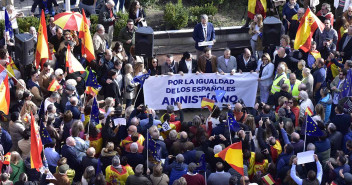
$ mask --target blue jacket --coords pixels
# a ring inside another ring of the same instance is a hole
[[[325,118],[324,123],[327,123],[328,119],[329,120],[331,112],[332,100],[332,98],[330,94],[327,94],[327,96],[319,100],[318,104],[322,104],[324,106],[325,112]]]
[[[296,4],[293,9],[290,9],[289,4],[290,3],[286,3],[284,6],[282,11],[282,15],[285,15],[287,20],[291,22],[292,18],[296,13],[297,15],[298,8],[299,10],[299,6],[296,2]]]
[[[4,154],[8,153],[10,150],[12,146],[12,140],[10,135],[5,129],[1,128],[0,127],[1,131],[1,143],[0,143],[3,147],[4,151]]]
[[[74,148],[74,147],[69,146],[65,144],[62,148],[61,151],[62,157],[66,157],[67,159],[67,163],[70,167],[76,171],[76,174],[80,169],[81,171],[80,167],[81,169],[80,161],[78,159],[78,155],[77,157],[76,152]]]
[[[201,23],[198,23],[194,28],[193,34],[193,38],[195,42],[195,48],[198,50],[203,51],[205,47],[200,47],[198,46],[198,42],[202,42],[206,40],[207,41],[211,41],[215,40],[215,30],[213,26],[213,24],[208,22],[207,25],[207,38],[205,39],[204,37],[203,28]],[[207,46],[210,48],[213,46]]]

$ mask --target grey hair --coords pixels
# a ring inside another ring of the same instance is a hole
[[[176,157],[176,161],[179,163],[183,163],[184,161],[184,156],[182,154],[178,154]]]
[[[299,60],[298,64],[299,63],[301,63],[304,67],[306,65],[306,61],[304,60]],[[293,74],[294,74],[294,73],[293,72]]]
[[[284,71],[286,71],[286,69],[285,65],[282,64],[277,67],[280,68]]]
[[[112,0],[108,0],[106,3],[112,6],[115,5],[114,1]]]
[[[228,48],[225,48],[224,52],[230,52],[232,51]]]
[[[316,148],[314,144],[313,143],[309,143],[307,146],[307,149],[308,151],[311,150],[315,151],[315,147]]]
[[[135,174],[137,175],[141,175],[143,173],[144,167],[143,169],[143,164],[138,164],[135,168]]]
[[[114,156],[112,160],[112,164],[115,168],[115,166],[119,166],[120,164],[120,158],[118,156]]]
[[[305,10],[304,8],[303,8],[299,8],[298,11],[302,11],[304,14]]]
[[[52,98],[56,99],[60,98],[60,94],[56,92],[54,92],[49,96]]]
[[[310,74],[311,72],[311,70],[310,69],[305,67],[304,69],[303,67],[303,72],[307,74]]]
[[[346,62],[348,67],[352,68],[352,60],[347,60]],[[350,25],[350,27],[351,27],[351,26]]]
[[[175,130],[171,130],[169,133],[169,138],[172,140],[176,140],[177,138],[177,131]]]
[[[97,31],[101,29],[104,29],[104,26],[101,24],[97,24],[96,28],[96,32]]]
[[[308,98],[308,93],[305,91],[300,91],[299,95],[303,100],[307,100]]]
[[[206,14],[202,14],[200,17],[202,18],[200,19],[203,19],[208,20],[208,16]]]
[[[334,132],[335,130],[336,132],[336,127],[334,123],[330,123],[328,126],[328,128],[329,130]]]
[[[131,153],[137,153],[138,149],[138,144],[135,142],[133,142],[130,147]]]

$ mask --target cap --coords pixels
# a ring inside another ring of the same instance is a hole
[[[77,89],[72,85],[67,85],[66,88],[66,90],[75,91]]]
[[[55,76],[60,76],[60,75],[64,74],[63,70],[59,68],[55,70]]]
[[[61,174],[67,173],[65,172],[69,169],[69,165],[65,164],[62,165],[58,167],[60,168],[58,169]]]
[[[168,105],[167,108],[167,112],[169,113],[173,113],[174,111],[174,106],[172,105]]]

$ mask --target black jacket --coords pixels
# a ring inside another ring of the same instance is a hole
[[[110,11],[114,11],[113,10],[109,10],[105,4],[101,9],[99,15],[98,22],[103,25],[105,29],[105,33],[108,33],[109,27],[110,26],[114,24],[114,19],[113,21],[111,17],[110,16]],[[113,16],[115,16],[114,13]]]
[[[352,37],[344,48],[342,48],[345,41],[348,35],[349,34],[344,34],[344,35],[339,42],[339,47],[338,47],[340,52],[344,52],[344,54],[343,59],[346,60],[350,60],[352,56]]]
[[[287,55],[283,58],[281,58],[277,55],[275,55],[275,62],[274,60],[275,72],[277,68],[277,66],[278,66],[280,62],[285,62],[290,70],[292,71],[296,71],[297,69],[297,64],[299,60],[294,58],[289,55],[291,54],[285,54]]]
[[[179,73],[181,71],[184,73],[188,73],[188,70],[185,60],[181,60],[179,63],[178,68]],[[196,73],[198,68],[197,63],[197,61],[193,59],[192,60],[192,73]]]
[[[245,65],[243,57],[243,54],[241,54],[241,55],[237,57],[237,65],[238,71],[246,72],[255,71],[257,67],[257,63],[255,59],[252,56],[251,58],[248,62],[247,65]]]

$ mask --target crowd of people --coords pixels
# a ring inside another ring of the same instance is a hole
[[[304,0],[304,9],[294,0],[290,0],[282,7],[283,22],[279,46],[266,48],[262,44],[263,20],[266,15],[259,7],[249,27],[250,45],[240,56],[231,56],[231,49],[225,49],[222,56],[212,55],[211,45],[217,43],[214,27],[206,15],[201,15],[201,22],[195,26],[193,34],[196,52],[184,52],[181,61],[175,61],[174,56],[169,53],[162,62],[156,58],[144,59],[134,54],[136,31],[146,17],[138,1],[132,2],[126,26],[119,33],[117,42],[113,41],[114,23],[117,18],[114,14],[115,1],[109,0],[99,10],[99,23],[93,36],[93,44],[96,59],[89,63],[81,53],[80,39],[75,31],[65,30],[55,25],[53,16],[48,22],[49,59],[37,69],[34,65],[22,66],[13,62],[16,44],[7,31],[0,43],[0,64],[8,70],[11,101],[9,115],[1,114],[0,151],[1,184],[47,184],[68,185],[72,184],[93,185],[130,185],[134,184],[159,185],[228,185],[267,184],[268,174],[274,184],[315,184],[352,184],[352,129],[351,125],[352,97],[348,87],[352,81],[352,4],[347,0],[335,0],[335,17],[331,10],[331,6],[325,2],[316,14],[325,25],[324,31],[315,33],[308,52],[294,49],[293,44],[301,19],[310,3]],[[247,72],[258,73],[258,97],[254,107],[247,107],[243,101],[232,102],[224,107],[213,106],[210,115],[197,115],[190,109],[182,110],[182,103],[167,106],[164,114],[144,104],[143,90],[140,84],[133,81],[134,77],[149,73],[153,76],[216,73],[221,76]],[[38,125],[43,123],[51,139],[44,147],[42,155],[44,167],[40,172],[31,167],[31,136],[31,113]],[[244,176],[220,158],[213,156],[233,143],[242,142]],[[66,53],[69,45],[74,56],[87,68],[85,72],[69,72],[66,67]],[[91,72],[102,87],[97,94],[86,93],[86,82]],[[306,135],[307,117],[309,111],[318,129],[323,132],[319,137]],[[314,162],[297,165],[297,154],[304,151],[314,151]],[[22,16],[10,5],[8,9],[13,28],[19,34],[16,18]],[[235,132],[229,129],[227,116],[232,114],[240,125],[239,131]],[[95,3],[82,0],[80,5],[91,14],[95,14]],[[98,121],[91,116],[94,99],[98,99],[99,112]],[[55,78],[60,85],[58,90],[50,91],[49,85]],[[193,116],[192,120],[185,120],[184,111]],[[149,150],[151,141],[160,147]],[[36,38],[36,32],[33,26],[30,32]],[[169,125],[170,129],[164,130],[163,124]],[[8,155],[10,151],[10,162],[6,163]],[[173,111],[176,105],[179,111]]]

